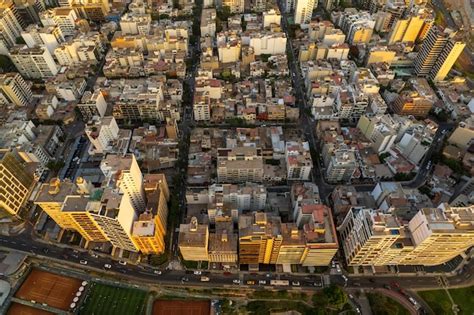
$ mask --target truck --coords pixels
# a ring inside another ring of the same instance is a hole
[[[210,278],[205,276],[201,276],[200,281],[203,282],[209,282],[210,280]]]
[[[289,286],[289,281],[287,280],[271,280],[270,283],[273,286]]]

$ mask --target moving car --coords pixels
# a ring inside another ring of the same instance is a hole
[[[112,266],[109,264],[104,264],[104,268],[109,269],[111,269]]]
[[[194,271],[194,275],[200,275],[203,273],[200,271]]]
[[[127,265],[127,262],[123,261],[120,260],[119,263],[121,265],[125,265],[123,266]]]
[[[161,275],[162,273],[162,271],[160,270],[154,270],[154,274]]]
[[[235,284],[240,284],[240,280],[238,279],[234,279],[233,282]]]
[[[80,264],[85,265],[87,265],[88,262],[85,260],[80,260]]]

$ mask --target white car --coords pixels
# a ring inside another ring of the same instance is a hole
[[[296,281],[292,281],[292,286],[300,286],[300,282]]]
[[[87,265],[88,262],[85,260],[80,260],[80,264],[85,265]]]
[[[100,257],[97,255],[98,254],[93,253],[92,252],[91,257],[96,258]]]
[[[123,261],[120,260],[119,263],[121,265],[125,265],[123,266],[127,265],[127,262]]]
[[[161,275],[162,273],[162,271],[160,270],[154,270],[154,274]]]
[[[240,284],[240,280],[238,279],[234,279],[233,282],[235,284]]]
[[[342,275],[343,280],[346,282],[348,281],[348,278],[344,275]]]
[[[203,273],[200,271],[194,271],[194,275],[200,275]]]
[[[111,269],[113,267],[109,264],[104,264],[104,268],[109,269]]]
[[[259,280],[259,284],[262,285],[266,285],[266,281],[264,280]]]
[[[340,268],[339,264],[336,264],[336,270],[339,274],[341,272],[341,268]]]

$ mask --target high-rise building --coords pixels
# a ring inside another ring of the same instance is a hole
[[[21,36],[22,27],[15,13],[15,6],[12,1],[8,0],[0,2],[0,41],[3,41],[6,45],[7,48],[15,45],[17,38]]]
[[[422,95],[415,91],[402,91],[402,92],[393,103],[392,108],[395,113],[401,115],[412,115],[416,117],[426,117],[433,106],[432,102]]]
[[[77,106],[82,116],[83,120],[87,122],[95,116],[103,118],[107,109],[107,103],[101,90],[96,90],[94,93],[87,91],[84,93],[80,102]]]
[[[301,264],[303,255],[304,255],[306,248],[306,244],[303,230],[299,230],[295,223],[285,223],[281,225],[281,234],[282,238],[276,263],[279,264]]]
[[[0,74],[0,104],[5,104],[10,103],[14,104],[18,106],[24,106],[28,105],[31,100],[33,96],[30,87],[23,79],[20,74],[16,73],[6,73],[4,74]]]
[[[341,237],[342,245],[347,263],[353,266],[416,265],[434,266],[442,264],[461,254],[474,245],[474,227],[472,223],[474,216],[474,206],[456,208],[443,204],[436,208],[428,208],[420,209],[414,217],[406,224],[393,214],[386,214],[363,208],[354,208],[350,209],[341,225],[337,228]]]
[[[27,165],[21,160],[21,158],[14,153],[7,150],[0,150],[0,181],[1,185],[0,190],[0,211],[2,215],[6,214],[14,216],[18,216],[21,208],[27,200],[33,188],[34,181],[33,172],[27,169]]]
[[[280,230],[281,221],[279,217],[270,216],[265,213],[258,213],[256,212],[249,215],[241,215],[239,218],[239,264],[250,264],[249,269],[258,268],[258,264],[276,264],[282,241],[282,237]]]
[[[425,22],[423,18],[416,16],[414,16],[407,19],[401,19],[396,22],[390,34],[389,40],[389,44],[394,44],[392,43],[400,42],[404,43],[413,42],[413,43],[417,40]]]
[[[62,229],[78,231],[84,239],[86,247],[91,243],[110,242],[113,247],[112,255],[121,257],[124,251],[135,252],[139,251],[132,240],[131,231],[137,216],[133,208],[130,196],[120,193],[117,189],[109,187],[103,188],[96,188],[80,176],[75,183],[67,180],[63,182],[56,178],[52,179],[50,184],[42,184],[35,201]]]
[[[29,48],[25,46],[17,45],[10,50],[10,58],[22,76],[31,79],[43,79],[55,76],[59,71],[58,67],[49,51],[44,47],[39,47]]]
[[[86,125],[85,129],[85,133],[93,146],[89,150],[91,154],[102,154],[110,151],[112,142],[118,139],[119,135],[119,128],[113,116],[109,116],[102,119],[97,119],[92,121]]]
[[[179,229],[179,233],[178,244],[181,254],[185,260],[194,261],[208,261],[209,259],[208,251],[209,237],[209,229],[207,224],[199,224],[196,217],[192,217],[190,223],[186,224],[181,224]]]
[[[296,0],[296,5],[294,14],[294,18],[295,24],[306,24],[310,22],[313,10],[315,6],[315,1],[317,6],[317,1],[313,0]]]
[[[436,82],[444,79],[465,47],[465,43],[455,40],[456,32],[448,28],[443,29],[438,26],[433,26],[428,33],[414,62],[415,72],[417,76],[428,77]]]
[[[113,185],[121,190],[124,194],[129,196],[134,209],[136,213],[140,213],[144,211],[146,205],[142,173],[136,159],[134,154],[123,155],[109,154],[101,161],[100,168],[104,174],[109,185]]]

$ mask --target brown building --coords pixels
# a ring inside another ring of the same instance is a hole
[[[399,96],[393,103],[392,108],[395,113],[401,115],[412,115],[416,117],[426,117],[431,109],[433,105],[433,103],[425,98],[421,95],[414,91],[403,91]]]

